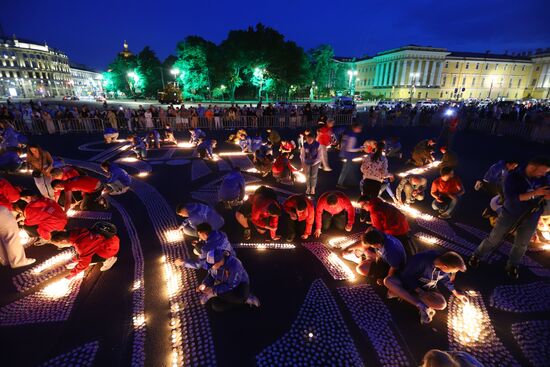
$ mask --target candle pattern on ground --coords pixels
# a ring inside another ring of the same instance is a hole
[[[541,312],[550,311],[550,304],[548,301],[550,298],[550,282],[538,281],[527,284],[515,285],[505,285],[497,286],[493,291],[490,301],[491,306],[505,311],[518,313],[537,312]]]
[[[421,242],[442,247],[451,251],[454,251],[464,256],[471,256],[472,251],[468,249],[464,249],[464,248],[453,243],[442,239],[438,237],[428,234],[424,232],[418,232],[414,233],[414,237],[418,238]]]
[[[23,292],[34,287],[47,280],[65,271],[66,270],[65,265],[70,262],[72,258],[77,254],[72,248],[64,251],[36,265],[13,278],[13,284],[19,292]]]
[[[344,249],[354,244],[359,241],[361,241],[361,238],[364,232],[357,232],[359,233],[355,233],[348,236],[337,237],[329,239],[328,242],[329,246],[333,248]]]
[[[289,250],[294,249],[297,247],[293,244],[289,243],[283,243],[268,242],[264,243],[233,243],[231,244],[233,248],[246,248],[262,250],[270,249],[281,250]]]
[[[448,337],[451,350],[464,351],[471,354],[487,367],[516,366],[520,365],[497,337],[486,309],[481,296],[478,292],[468,292],[469,303],[465,304],[453,296],[450,297],[448,309]]]
[[[129,215],[122,205],[115,200],[111,198],[110,202],[113,206],[120,213],[129,236],[132,253],[134,260],[134,282],[131,289],[132,293],[132,314],[133,334],[132,357],[132,367],[138,367],[143,366],[145,361],[146,320],[145,315],[144,260],[141,245],[136,228]]]
[[[86,211],[72,210],[69,214],[68,212],[68,216],[73,219],[77,219],[98,220],[104,220],[109,221],[112,217],[112,213],[108,212],[90,211]]]
[[[187,159],[172,159],[166,161],[166,164],[172,166],[180,166],[189,164],[191,161]]]
[[[167,232],[177,229],[178,225],[173,210],[158,191],[145,182],[136,180],[132,185],[132,189],[142,200],[161,246],[163,253],[162,261],[170,310],[168,322],[170,333],[169,339],[171,347],[170,366],[190,366],[195,365],[216,366],[216,357],[208,317],[205,307],[199,303],[199,294],[195,291],[199,283],[195,270],[179,267],[174,264],[175,259],[185,259],[189,257],[183,237],[180,241],[168,242],[166,236]]]
[[[152,167],[149,163],[142,160],[140,160],[136,158],[121,158],[114,161],[117,162],[115,163],[122,165],[130,167],[138,171],[138,173],[147,173],[147,174],[152,172]]]
[[[368,338],[377,354],[379,363],[383,366],[410,366],[414,365],[409,359],[403,350],[398,339],[393,331],[396,327],[389,311],[383,302],[369,284],[355,286],[338,288],[338,293],[343,300],[355,323]]]
[[[60,355],[40,365],[40,367],[90,367],[94,365],[94,361],[97,353],[99,349],[99,344],[98,340],[93,342],[87,343],[68,352]]]
[[[524,355],[534,367],[547,367],[550,360],[550,320],[535,320],[512,324],[511,328],[514,338],[518,344]]]
[[[231,155],[227,156],[230,162],[233,167],[240,167],[241,169],[246,171],[255,167],[253,163],[248,157],[245,153],[245,155],[240,154],[242,155]],[[224,153],[220,153],[221,156]]]
[[[63,278],[46,286],[42,290],[18,300],[5,306],[0,309],[0,326],[8,326],[38,323],[66,321],[69,317],[82,282],[84,271],[69,282]]]
[[[351,269],[348,266],[343,260],[339,258],[337,254],[331,251],[321,243],[315,242],[307,242],[302,245],[315,255],[321,262],[325,268],[329,273],[335,280],[355,280],[356,278],[355,272]]]
[[[334,299],[326,285],[319,279],[313,282],[300,309],[297,317],[288,332],[256,356],[256,364],[261,367],[266,366],[364,366],[351,336]]]
[[[195,159],[192,161],[191,172],[191,180],[194,181],[212,173],[211,169],[210,169],[202,159]]]

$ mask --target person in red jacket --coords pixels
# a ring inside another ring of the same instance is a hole
[[[440,177],[434,180],[431,187],[431,194],[434,199],[432,203],[432,208],[440,213],[438,217],[442,219],[449,219],[454,211],[459,199],[465,192],[464,187],[460,179],[454,174],[454,170],[450,167],[442,167],[440,171]]]
[[[80,192],[82,193],[82,200],[80,204],[80,210],[92,210],[105,209],[106,206],[105,201],[102,197],[102,190],[103,186],[100,180],[94,177],[88,176],[77,176],[65,181],[57,180],[52,181],[52,186],[55,190],[60,189],[65,191],[65,201],[64,205],[65,211],[68,211],[71,205],[73,191]]]
[[[275,160],[272,166],[272,174],[275,179],[279,182],[285,184],[290,184],[290,185],[294,184],[293,177],[293,173],[297,169],[293,167],[290,162],[288,153],[281,153]]]
[[[52,180],[58,180],[65,181],[74,177],[80,176],[80,173],[73,166],[67,165],[61,168],[54,168],[51,172]],[[58,189],[54,189],[54,200],[60,203],[60,205],[64,205],[64,195],[60,196],[63,190]],[[61,200],[59,200],[60,198],[61,196]],[[79,199],[81,200],[81,196]],[[73,193],[76,194],[78,193]]]
[[[332,171],[329,164],[328,159],[328,148],[331,144],[333,140],[334,132],[333,134],[334,119],[329,118],[325,124],[317,130],[317,140],[320,145],[319,149],[320,153],[322,169],[325,171]]]
[[[334,227],[339,230],[351,231],[355,220],[355,210],[349,198],[343,193],[339,191],[328,191],[321,195],[318,200],[317,205],[315,219],[316,224],[315,237],[319,237],[323,231],[325,231],[332,227]]]
[[[13,203],[17,202],[20,198],[20,194],[18,189],[13,186],[9,181],[3,178],[0,178],[0,205],[5,207],[11,211]]]
[[[365,218],[367,213],[369,213],[372,227],[373,227],[385,234],[390,235],[399,239],[405,249],[407,256],[413,256],[416,252],[416,247],[409,234],[410,230],[409,224],[405,215],[396,207],[380,199],[379,197],[371,198],[362,195],[358,200],[361,207],[361,222]]]
[[[71,279],[84,270],[93,262],[102,262],[101,271],[109,270],[117,260],[116,256],[119,250],[120,244],[119,236],[114,235],[110,237],[100,233],[94,230],[90,230],[85,228],[79,228],[68,231],[53,232],[51,240],[58,248],[73,247],[77,253],[77,257],[73,259],[74,266],[69,274],[65,278]]]
[[[295,239],[297,232],[302,233],[300,239],[307,240],[312,233],[312,230],[315,217],[315,211],[313,202],[304,194],[297,194],[289,197],[283,204],[283,208],[286,214],[288,234],[286,240],[287,242],[291,242]]]
[[[64,230],[67,224],[67,216],[59,204],[52,200],[41,196],[38,194],[29,190],[25,190],[21,192],[21,200],[14,205],[15,209],[22,214],[25,219],[22,228],[28,233],[30,237],[41,238],[45,240],[50,240],[51,236],[51,232]]]
[[[255,192],[236,212],[236,218],[239,223],[244,229],[244,239],[247,240],[251,237],[250,223],[252,223],[260,234],[265,234],[269,229],[271,240],[279,240],[280,236],[276,235],[279,217],[282,213],[280,205],[277,200],[277,196],[273,189],[261,185]]]

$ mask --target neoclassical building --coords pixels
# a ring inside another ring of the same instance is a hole
[[[53,97],[73,94],[73,89],[68,57],[64,53],[45,44],[14,38],[0,38],[0,97]]]
[[[73,87],[75,95],[81,97],[95,97],[103,94],[103,77],[101,73],[85,66],[81,64],[70,63],[71,83]]]
[[[351,70],[350,81],[357,93],[366,92],[396,100],[489,98],[518,99],[530,97],[540,99],[550,98],[550,49],[540,49],[533,53],[501,54],[462,52],[452,52],[443,48],[425,47],[411,45],[378,53],[377,55],[347,62]]]

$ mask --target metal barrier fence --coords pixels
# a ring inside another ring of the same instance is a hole
[[[216,130],[245,128],[302,128],[312,126],[316,126],[319,116],[314,116],[310,121],[304,116],[276,115],[274,116],[242,116],[234,118],[222,117],[207,118],[203,117],[182,118],[178,117],[169,117],[146,119],[141,117],[128,119],[124,118],[117,118],[112,120],[100,118],[89,118],[53,119],[49,120],[41,119],[21,119],[13,121],[16,129],[28,134],[48,134],[77,132],[92,133],[103,132],[106,126],[116,127],[120,131],[134,131],[158,129],[164,128],[168,123],[175,131],[182,131],[192,127]],[[336,125],[351,125],[354,117],[350,114],[329,116],[334,119]]]
[[[462,126],[462,129],[483,132],[490,135],[503,136],[512,136],[531,141],[544,143],[546,142],[550,142],[550,124],[542,122],[540,123],[528,123],[528,124],[517,121],[503,121],[488,119],[481,119],[467,123]]]

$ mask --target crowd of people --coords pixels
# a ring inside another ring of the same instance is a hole
[[[404,152],[398,138],[361,141],[363,125],[355,122],[346,130],[335,128],[333,118],[319,120],[318,126],[296,130],[293,136],[282,137],[274,128],[250,133],[243,129],[231,134],[228,141],[238,146],[242,154],[250,156],[255,166],[250,172],[286,185],[294,185],[296,180],[303,179],[305,190],[281,200],[273,186],[261,185],[248,192],[241,168],[233,168],[221,181],[218,196],[224,212],[204,203],[190,202],[176,206],[176,214],[184,219],[180,229],[191,241],[195,257],[177,261],[178,265],[196,269],[206,269],[207,274],[197,289],[204,304],[209,304],[217,312],[243,305],[260,306],[260,300],[251,292],[249,275],[233,248],[227,234],[227,213],[231,213],[241,229],[243,241],[262,238],[266,241],[306,241],[328,234],[345,234],[361,228],[360,240],[339,252],[339,256],[356,264],[355,269],[358,274],[387,289],[387,297],[401,299],[418,310],[421,323],[430,323],[437,310],[444,310],[448,303],[438,287],[442,285],[460,301],[469,303],[467,293],[454,287],[457,273],[467,271],[466,263],[477,268],[508,234],[515,234],[515,239],[505,269],[512,279],[519,278],[519,265],[532,237],[550,194],[549,177],[550,161],[549,157],[535,157],[525,162],[502,160],[490,167],[486,175],[476,183],[475,189],[485,191],[497,198],[487,211],[492,211],[494,228],[467,262],[457,252],[421,251],[411,236],[409,224],[401,209],[425,199],[429,179],[413,169],[437,168],[440,174],[429,184],[433,213],[443,220],[450,219],[467,191],[455,171],[461,164],[452,147],[457,126],[456,119],[448,117],[439,137],[420,140],[409,155]],[[66,229],[69,210],[104,210],[108,205],[107,195],[125,194],[133,179],[121,168],[111,161],[100,164],[108,178],[99,179],[54,158],[39,146],[31,143],[8,123],[0,122],[2,130],[0,162],[5,162],[4,155],[20,159],[17,165],[3,164],[1,170],[11,174],[25,165],[32,173],[36,188],[31,190],[14,186],[8,179],[0,178],[0,260],[13,268],[30,265],[35,260],[26,258],[18,233],[23,229],[32,239],[29,244],[52,243],[60,247],[73,246],[78,256],[68,277],[73,277],[92,262],[103,261],[102,270],[107,270],[115,263],[119,245],[115,225],[100,221],[90,228]],[[131,134],[132,150],[139,159],[146,159],[148,150],[177,143],[170,123],[163,128],[151,129],[146,136]],[[191,124],[189,142],[197,159],[216,160],[217,140]],[[327,175],[334,169],[329,162],[329,152],[337,150],[342,164],[335,188],[320,192],[317,187],[320,169]],[[412,173],[400,176],[391,173],[390,162],[406,157]],[[362,175],[359,184],[354,188],[348,185],[356,171]],[[360,198],[354,202],[349,196],[353,190]],[[261,113],[269,113],[269,105]],[[435,159],[441,153],[440,162]]]

